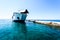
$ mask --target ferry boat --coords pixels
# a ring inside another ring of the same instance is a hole
[[[25,22],[28,12],[29,13],[27,9],[26,10],[22,10],[19,12],[14,12],[12,18],[13,21],[16,22]]]

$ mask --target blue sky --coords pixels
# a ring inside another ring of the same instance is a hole
[[[0,19],[11,19],[13,12],[15,12],[22,9],[28,9],[29,13],[27,17],[27,19],[60,19],[60,0],[0,0]]]

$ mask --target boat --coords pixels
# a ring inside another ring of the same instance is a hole
[[[29,13],[27,9],[23,10],[20,10],[20,12],[14,12],[12,18],[13,21],[16,22],[25,22],[28,12]]]

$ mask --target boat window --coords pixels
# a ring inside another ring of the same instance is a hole
[[[19,19],[19,17],[16,18]]]

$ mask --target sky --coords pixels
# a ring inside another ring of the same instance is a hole
[[[0,0],[0,19],[11,19],[11,18],[13,14],[13,12],[16,12],[23,9],[28,9],[29,13],[27,17],[27,19],[59,19],[60,21],[60,0]]]

